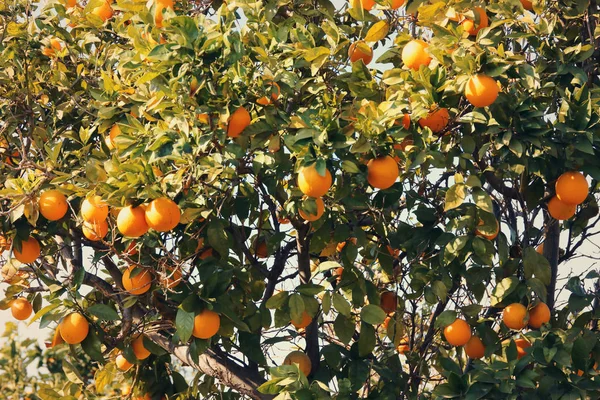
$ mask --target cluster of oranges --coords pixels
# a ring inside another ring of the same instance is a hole
[[[588,195],[589,187],[588,183],[585,177],[582,173],[575,171],[569,171],[561,175],[557,180],[555,184],[555,196],[550,199],[547,205],[548,212],[554,219],[561,220],[565,220],[569,219],[575,215],[577,206],[585,201]]]

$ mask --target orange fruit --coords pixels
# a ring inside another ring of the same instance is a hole
[[[576,212],[576,205],[573,205],[564,203],[555,196],[551,198],[547,205],[548,211],[553,218],[557,220],[567,220],[574,216]]]
[[[494,233],[492,234],[487,235],[481,232],[476,228],[475,233],[475,235],[485,238],[489,240],[493,240],[498,236],[500,229],[500,227],[498,222],[496,219],[496,229]],[[479,226],[485,225],[484,224],[483,219],[482,221],[481,219],[478,225]]]
[[[133,237],[137,237],[141,236],[147,232],[149,228],[146,219],[144,206],[133,207],[130,205],[121,209],[117,218],[117,228],[124,236]]]
[[[336,281],[339,283],[341,281],[343,272],[344,272],[344,268],[342,267],[338,267],[337,269],[336,267],[334,274],[332,275],[336,276]]]
[[[405,66],[409,68],[414,70],[418,70],[422,66],[428,66],[432,59],[426,50],[430,46],[422,40],[412,40],[405,45],[402,51],[401,58]]]
[[[52,348],[63,343],[65,343],[60,333],[60,325],[56,327],[53,337],[52,341],[49,346],[46,347],[51,348]]]
[[[306,167],[302,167],[298,173],[297,184],[302,193],[309,197],[318,198],[326,194],[332,185],[332,176],[328,169],[325,169],[325,175],[323,176],[318,173],[316,167],[316,163]]]
[[[100,196],[97,195],[86,198],[82,203],[81,206],[81,214],[83,219],[88,222],[92,222],[103,221],[107,219],[109,210],[108,209],[108,205],[104,202]]]
[[[53,38],[50,40],[50,44],[53,49],[57,51],[63,50],[62,49],[62,45],[61,41],[55,38]]]
[[[84,222],[82,227],[82,231],[84,235],[88,240],[93,241],[99,241],[103,239],[107,235],[108,231],[108,224],[106,220],[102,220],[95,222]]]
[[[518,359],[520,359],[524,356],[526,355],[525,349],[531,347],[531,343],[527,340],[523,338],[522,338],[514,340],[517,347],[517,351],[518,355],[517,354]]]
[[[29,237],[27,240],[21,241],[21,251],[18,251],[15,246],[13,249],[14,257],[19,261],[23,263],[33,263],[40,255],[41,251],[39,242],[33,237]]]
[[[485,352],[485,348],[481,340],[478,336],[472,336],[469,340],[464,346],[465,352],[469,358],[474,359],[479,359],[484,357]]]
[[[367,65],[372,61],[373,55],[373,51],[370,46],[369,46],[363,41],[358,41],[351,44],[348,51],[348,56],[351,62],[353,63],[359,60],[363,60],[364,64]]]
[[[109,134],[105,139],[105,143],[109,150],[113,150],[116,146],[115,142],[115,138],[121,134],[121,132],[120,127],[116,124],[114,124],[111,128],[109,132]]]
[[[268,251],[266,242],[263,240],[261,240],[256,247],[255,254],[257,258],[263,258],[263,259],[268,257]]]
[[[301,319],[300,323],[297,323],[292,320],[291,322],[293,326],[297,329],[302,329],[307,327],[312,322],[312,318],[306,311],[302,311]]]
[[[131,343],[132,349],[135,356],[138,360],[143,360],[147,358],[151,355],[151,352],[144,347],[144,345],[143,341],[144,335],[138,335]]]
[[[199,254],[199,258],[203,260],[213,256],[213,251],[210,247],[201,252],[200,256]],[[196,248],[196,253],[197,253],[204,248],[204,238],[200,238],[198,241],[198,244]]]
[[[314,199],[317,207],[316,214],[311,214],[301,209],[301,208],[298,210],[301,217],[305,220],[311,222],[317,221],[319,219],[323,216],[325,208],[323,200],[319,196],[319,198]],[[308,196],[304,196],[303,199],[309,198],[308,197]]]
[[[449,120],[449,111],[445,108],[440,108],[436,110],[429,113],[428,116],[419,120],[419,124],[422,128],[429,127],[433,133],[438,133],[442,131],[448,124]]]
[[[528,0],[520,0],[521,3],[524,9],[531,11],[533,10],[533,6],[532,1]]]
[[[239,137],[244,130],[250,125],[251,121],[251,117],[248,111],[243,107],[238,107],[235,111],[230,117],[228,123],[227,132],[227,136],[234,138]]]
[[[347,242],[352,242],[355,246],[357,243],[357,239],[356,237],[352,237],[345,241],[337,244],[336,248],[337,252],[341,252],[345,246]]]
[[[180,268],[170,268],[172,269],[167,269],[165,277],[161,275],[160,281],[161,279],[161,285],[167,289],[171,289],[177,286],[182,280],[182,273]]]
[[[86,318],[81,314],[75,312],[65,316],[59,326],[60,333],[64,341],[69,344],[78,344],[82,342],[87,336],[89,332],[89,324]]]
[[[291,365],[296,364],[302,373],[306,376],[310,375],[311,369],[311,362],[308,356],[304,352],[298,351],[293,351],[286,356],[283,363],[285,365]]]
[[[130,369],[133,365],[133,364],[128,361],[122,354],[118,354],[115,360],[115,363],[118,369],[122,371],[126,371]]]
[[[77,0],[67,0],[66,3],[68,8],[71,8],[76,6],[77,4]]]
[[[397,296],[394,292],[386,291],[381,294],[380,299],[380,307],[388,314],[395,312],[397,308],[397,303],[398,301]]]
[[[104,22],[105,22],[113,16],[114,12],[109,2],[105,1],[102,5],[97,7],[92,10],[92,14],[98,17]]]
[[[281,92],[279,85],[275,82],[271,81],[266,81],[265,84],[267,84],[271,86],[271,87],[270,91],[269,89],[270,97],[264,96],[256,100],[257,103],[264,106],[268,105],[272,102],[277,100]]]
[[[195,316],[194,322],[194,326],[192,334],[194,337],[202,339],[208,339],[214,336],[218,331],[220,327],[220,315],[210,310],[205,309],[199,314]]]
[[[32,304],[25,298],[21,297],[14,300],[10,303],[11,312],[14,318],[18,320],[24,320],[28,319],[31,315],[33,311]]]
[[[575,171],[571,171],[562,174],[558,179],[555,184],[556,197],[565,204],[572,205],[578,205],[584,202],[588,195],[589,187],[588,183],[585,177],[582,173]]]
[[[179,206],[172,200],[166,197],[162,197],[153,200],[145,209],[145,219],[148,226],[159,232],[166,232],[171,230],[179,224],[181,213]]]
[[[40,195],[39,202],[39,211],[47,220],[51,221],[55,221],[60,219],[67,213],[68,207],[66,196],[57,190],[47,190]]]
[[[163,26],[163,10],[166,8],[173,8],[173,1],[167,1],[163,0],[161,1],[157,1],[156,3],[155,16],[154,14],[155,24],[158,28],[162,28]]]
[[[369,11],[376,5],[374,4],[376,4],[374,0],[361,0],[361,4],[363,9]]]
[[[46,48],[43,48],[41,52],[42,52],[43,55],[49,57],[53,57],[55,54],[55,50],[49,47],[44,47]]]
[[[471,337],[471,328],[467,322],[462,319],[456,319],[453,323],[445,327],[444,331],[444,335],[449,344],[456,346],[462,346],[466,344]]]
[[[393,257],[398,257],[400,254],[400,250],[398,249],[393,249],[390,245],[386,245],[386,248],[389,254]]]
[[[536,252],[543,255],[544,251],[544,243],[542,242],[541,244],[536,247]]]
[[[398,164],[394,159],[394,158],[388,155],[389,156],[383,156],[376,159],[371,159],[367,165],[368,172],[367,179],[370,185],[379,189],[386,189],[392,186],[399,176],[399,171]]]
[[[202,123],[204,124],[208,124],[210,120],[210,118],[209,114],[203,113],[201,113],[197,115],[197,120]]]
[[[410,339],[406,336],[404,336],[400,341],[399,345],[397,346],[397,350],[399,354],[404,354],[410,351],[409,340]]]
[[[404,113],[401,122],[400,120],[396,120],[394,123],[394,125],[402,125],[404,129],[409,129],[410,127],[411,120],[410,118],[410,114],[406,113]]]
[[[6,236],[0,235],[0,236],[0,253],[1,253],[10,249],[12,242],[13,241],[9,238],[4,237]]]
[[[525,306],[519,303],[514,303],[504,308],[502,316],[503,321],[506,326],[511,329],[520,330],[524,328],[527,324],[527,310]]]
[[[390,4],[390,8],[393,9],[397,9],[403,6],[406,2],[406,0],[391,0]]]
[[[124,272],[122,276],[122,284],[124,288],[128,292],[133,295],[140,295],[145,293],[151,288],[152,278],[151,274],[148,269],[141,268],[134,265],[130,265]],[[132,277],[131,275],[134,269],[142,270]]]
[[[479,17],[479,23],[477,26],[475,21],[468,19],[464,19],[461,24],[463,27],[464,31],[469,33],[469,35],[476,35],[482,29],[489,26],[489,20],[487,15],[485,9],[478,7],[473,8],[475,12]]]
[[[550,320],[551,313],[549,307],[545,303],[541,302],[536,305],[536,306],[529,310],[529,323],[528,321],[529,326],[535,329],[539,329],[542,325],[548,323]]]
[[[498,96],[499,88],[496,80],[484,74],[476,74],[478,75],[471,76],[465,88],[465,96],[472,105],[476,107],[485,107],[494,103]]]

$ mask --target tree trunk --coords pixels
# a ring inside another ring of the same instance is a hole
[[[551,270],[551,280],[549,286],[548,284],[546,303],[551,310],[554,308],[557,276],[559,255],[560,229],[559,222],[548,215],[545,215],[545,239],[543,243],[543,254],[549,262]]]

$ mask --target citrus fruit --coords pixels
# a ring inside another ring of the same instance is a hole
[[[531,11],[533,10],[533,5],[532,1],[528,0],[520,0],[521,3],[524,9]]]
[[[309,212],[305,212],[303,209],[299,208],[299,213],[302,218],[307,221],[312,222],[316,221],[321,218],[324,213],[325,208],[324,203],[321,197],[315,199],[314,200],[316,204],[316,214],[310,214]],[[303,198],[304,200],[308,198],[308,196],[304,196]]]
[[[578,205],[585,201],[588,195],[589,187],[588,183],[584,175],[576,171],[570,171],[562,174],[557,180],[555,185],[556,197],[565,204],[572,205]]]
[[[474,10],[477,15],[478,15],[479,19],[479,24],[476,24],[476,22],[468,18],[463,20],[461,24],[462,24],[464,31],[471,35],[477,35],[478,32],[489,25],[489,20],[487,15],[485,9],[479,7],[475,7]]]
[[[498,236],[500,229],[500,228],[499,224],[497,220],[495,220],[496,225],[496,229],[494,233],[490,234],[487,234],[487,235],[480,231],[476,227],[475,234],[476,235],[485,238],[489,240],[493,240]],[[480,220],[478,226],[483,226],[484,224],[483,220]]]
[[[135,356],[138,360],[143,360],[147,358],[151,355],[151,352],[145,348],[143,341],[144,337],[144,335],[139,335],[132,341],[131,345],[133,352]]]
[[[239,137],[244,130],[250,125],[251,121],[251,117],[248,111],[243,107],[238,107],[230,117],[228,122],[227,133],[228,136],[234,138]]]
[[[65,343],[60,333],[60,326],[61,325],[57,326],[54,332],[53,338],[48,348],[52,348],[63,343]]]
[[[93,241],[99,241],[103,239],[107,235],[108,231],[108,224],[106,220],[102,220],[95,222],[84,222],[82,227],[82,231],[84,235],[88,240]]]
[[[104,22],[105,22],[113,16],[114,12],[109,2],[105,1],[103,4],[97,7],[92,10],[92,14],[98,17]]]
[[[124,236],[133,237],[137,237],[141,236],[147,232],[149,228],[145,216],[145,207],[143,206],[134,207],[130,205],[131,206],[124,207],[120,210],[117,219],[117,228]]]
[[[369,11],[376,5],[374,4],[376,4],[374,0],[361,0],[361,4],[363,9]]]
[[[409,340],[410,339],[406,336],[404,336],[400,341],[399,345],[397,346],[397,350],[399,354],[404,354],[410,351]]]
[[[122,354],[118,354],[115,360],[115,363],[118,369],[122,371],[126,371],[130,369],[133,365],[133,364],[128,361]]]
[[[18,320],[25,320],[30,317],[33,311],[32,304],[25,298],[21,297],[14,300],[10,303],[11,312],[13,317]]]
[[[106,220],[109,212],[108,205],[104,202],[100,196],[97,195],[86,198],[82,203],[81,206],[81,214],[83,219],[88,222],[93,222]]]
[[[182,280],[182,273],[180,268],[172,268],[167,270],[165,275],[161,275],[161,285],[167,289],[171,289],[177,286]]]
[[[69,344],[78,344],[82,342],[87,336],[89,332],[89,324],[86,318],[82,315],[76,312],[74,312],[64,317],[62,321],[59,326],[60,333],[64,341]]]
[[[576,205],[573,205],[564,203],[555,196],[551,198],[547,205],[548,211],[553,218],[557,220],[567,220],[574,216],[576,212]]]
[[[194,326],[192,334],[194,337],[202,339],[208,339],[214,336],[218,331],[220,327],[220,315],[210,310],[205,310],[194,317]]]
[[[260,98],[255,101],[259,104],[264,106],[268,105],[272,102],[277,100],[281,92],[281,90],[279,86],[276,82],[270,81],[268,81],[264,83],[270,86],[270,91],[269,89],[270,96],[264,96]]]
[[[515,342],[517,349],[517,355],[518,359],[521,359],[524,355],[525,357],[526,353],[525,349],[531,347],[531,343],[527,340],[523,338],[519,338],[521,339],[516,339]]]
[[[268,257],[268,251],[266,242],[263,240],[261,240],[256,247],[255,251],[255,255],[257,258],[261,258],[263,259]]]
[[[442,131],[448,124],[449,120],[449,111],[445,108],[440,108],[431,112],[426,117],[419,119],[419,124],[422,128],[429,127],[433,133],[438,133]]]
[[[470,77],[465,88],[465,96],[472,105],[476,107],[485,107],[494,103],[498,96],[499,88],[495,79],[483,74],[478,74]]]
[[[304,352],[298,351],[293,351],[286,356],[283,363],[285,365],[292,365],[296,364],[302,373],[306,376],[310,375],[311,369],[311,362],[308,356]]]
[[[466,344],[471,337],[471,328],[467,322],[461,319],[456,319],[453,323],[445,327],[444,331],[444,335],[449,344],[456,346],[462,346]]]
[[[503,311],[502,317],[504,323],[507,327],[511,329],[520,330],[524,328],[527,324],[527,310],[525,306],[519,303],[514,303],[507,306]]]
[[[179,206],[172,200],[166,197],[162,197],[151,201],[145,209],[145,219],[148,226],[149,227],[159,232],[166,232],[171,230],[177,226],[180,220],[181,214]]]
[[[107,137],[105,137],[105,143],[109,150],[113,150],[116,146],[115,142],[115,138],[121,134],[121,132],[120,127],[116,124],[114,124],[111,128]]]
[[[478,336],[472,336],[469,340],[464,346],[465,352],[469,358],[474,359],[479,359],[483,357],[485,353],[485,348],[481,340]]]
[[[383,156],[369,161],[367,165],[368,172],[367,179],[370,185],[379,189],[386,189],[392,186],[399,176],[399,170],[398,165],[394,158],[388,155],[389,156]]]
[[[57,190],[47,190],[40,195],[39,202],[39,211],[44,217],[50,221],[55,221],[60,219],[67,213],[68,207],[66,196]]]
[[[529,326],[535,329],[539,329],[542,325],[548,323],[551,315],[549,307],[545,303],[541,302],[529,310],[529,323],[528,321]]]
[[[372,61],[373,55],[373,50],[363,41],[358,41],[351,44],[348,51],[348,56],[351,62],[353,63],[361,59],[366,66]]]
[[[397,308],[397,303],[398,301],[397,296],[394,292],[386,291],[381,294],[380,299],[380,307],[388,314],[395,312]]]
[[[325,169],[325,175],[323,176],[319,174],[316,168],[316,163],[306,167],[302,167],[298,173],[297,183],[300,190],[306,195],[310,197],[317,198],[321,197],[327,193],[332,184],[332,176],[328,169]]]
[[[293,326],[297,329],[302,329],[307,327],[312,321],[312,317],[305,311],[303,311],[301,317],[301,321],[297,324],[293,319],[291,322]]]
[[[403,6],[406,2],[406,0],[391,0],[390,3],[390,8],[393,9],[397,9]]]
[[[40,255],[41,250],[39,242],[33,237],[29,237],[27,240],[21,241],[21,248],[20,252],[15,246],[13,249],[14,257],[19,261],[23,263],[33,263]]]
[[[414,70],[418,70],[422,66],[428,66],[432,59],[426,50],[430,46],[422,40],[412,40],[405,45],[402,51],[401,58],[405,66],[409,68]]]
[[[133,295],[140,295],[146,293],[151,287],[152,278],[151,274],[149,270],[131,265],[124,272],[122,276],[122,284],[124,288],[128,292]],[[138,270],[136,275],[131,276],[135,268]]]

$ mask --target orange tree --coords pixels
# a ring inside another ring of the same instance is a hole
[[[595,0],[463,2],[417,1],[287,2],[134,0],[44,1],[0,1],[0,152],[0,222],[4,252],[3,277],[10,284],[1,303],[15,318],[55,330],[51,346],[69,346],[86,354],[97,369],[93,385],[85,384],[84,398],[105,398],[109,382],[128,380],[139,398],[449,398],[592,398],[600,395],[597,291],[590,288],[598,277],[594,271],[558,280],[559,265],[582,254],[583,244],[593,240],[598,212],[596,197],[600,175],[598,151],[598,6]],[[571,292],[565,304],[555,298],[564,289]],[[384,49],[373,69],[373,48]],[[179,367],[182,363],[193,368],[194,376]]]

